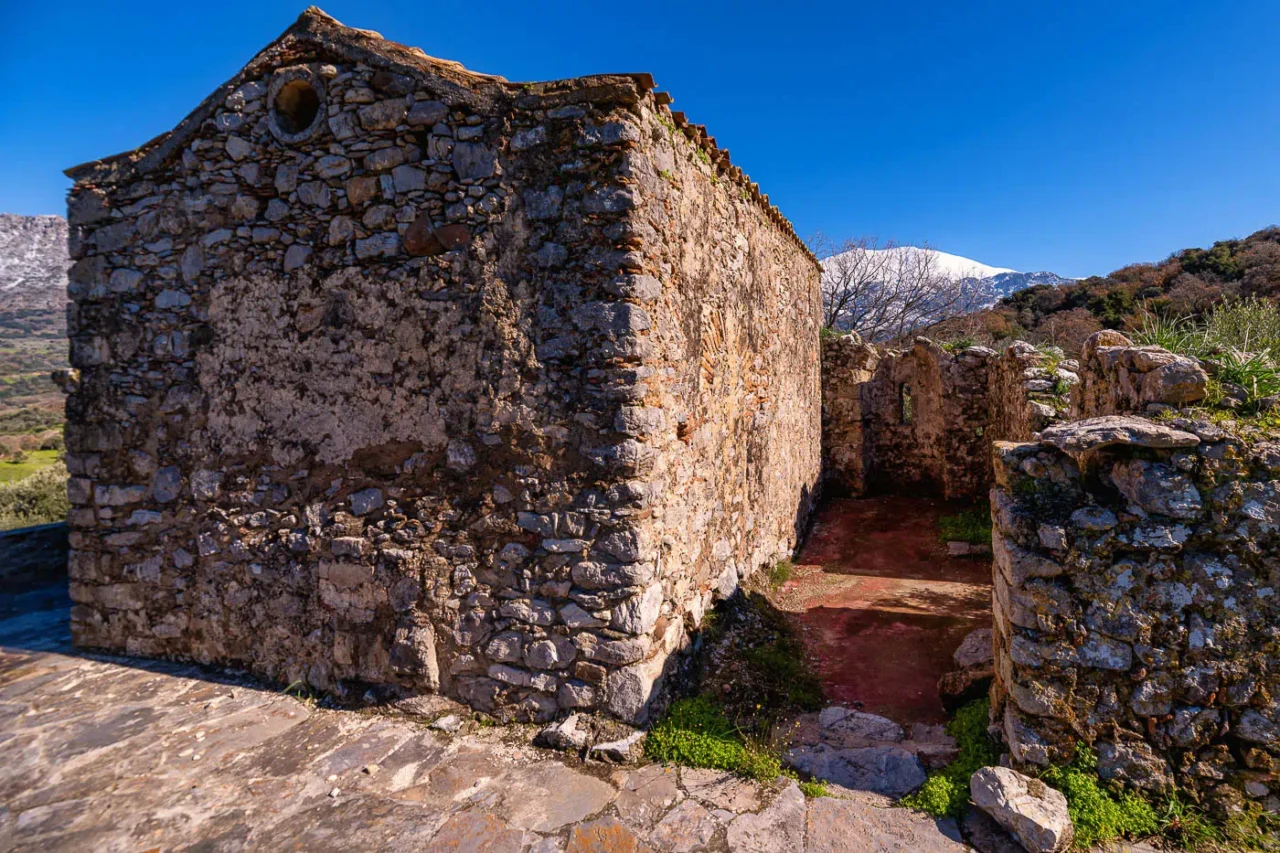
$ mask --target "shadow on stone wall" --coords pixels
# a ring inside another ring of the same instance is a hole
[[[68,528],[66,522],[60,522],[4,531],[0,531],[0,593],[11,594],[67,580]]]

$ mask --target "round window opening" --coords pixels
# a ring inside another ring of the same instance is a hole
[[[319,94],[309,81],[302,79],[294,79],[281,86],[275,97],[274,108],[280,129],[287,134],[300,134],[312,126],[319,111],[320,103]]]

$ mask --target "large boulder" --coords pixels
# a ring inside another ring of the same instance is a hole
[[[1159,403],[1178,406],[1197,402],[1206,396],[1209,376],[1199,363],[1189,358],[1176,356],[1171,361],[1156,367],[1142,377],[1141,386],[1142,401],[1148,403]]]
[[[970,782],[970,792],[974,804],[1012,834],[1029,853],[1060,853],[1070,847],[1074,837],[1074,828],[1069,815],[1067,800],[1063,794],[1039,781],[1003,767],[984,767],[972,775]]]

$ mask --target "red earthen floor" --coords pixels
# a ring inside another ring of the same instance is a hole
[[[941,722],[946,719],[937,689],[938,678],[955,668],[951,655],[969,631],[991,626],[991,558],[950,557],[939,537],[938,517],[964,509],[943,501],[895,496],[879,498],[835,500],[821,509],[798,560],[795,576],[780,592],[778,604],[790,614],[824,685],[828,701],[888,717],[900,723]]]

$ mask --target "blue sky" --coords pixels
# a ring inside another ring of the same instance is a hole
[[[1269,0],[935,2],[725,3],[353,2],[330,0],[323,7],[342,21],[515,81],[615,71],[650,71],[694,122],[702,122],[805,235],[820,229],[833,237],[870,235],[939,248],[994,265],[1083,276],[1280,223],[1280,3]],[[169,128],[293,21],[303,4],[260,0],[195,3],[0,2],[5,35],[0,70],[7,84],[0,110],[0,212],[61,213],[68,166],[135,147]]]

